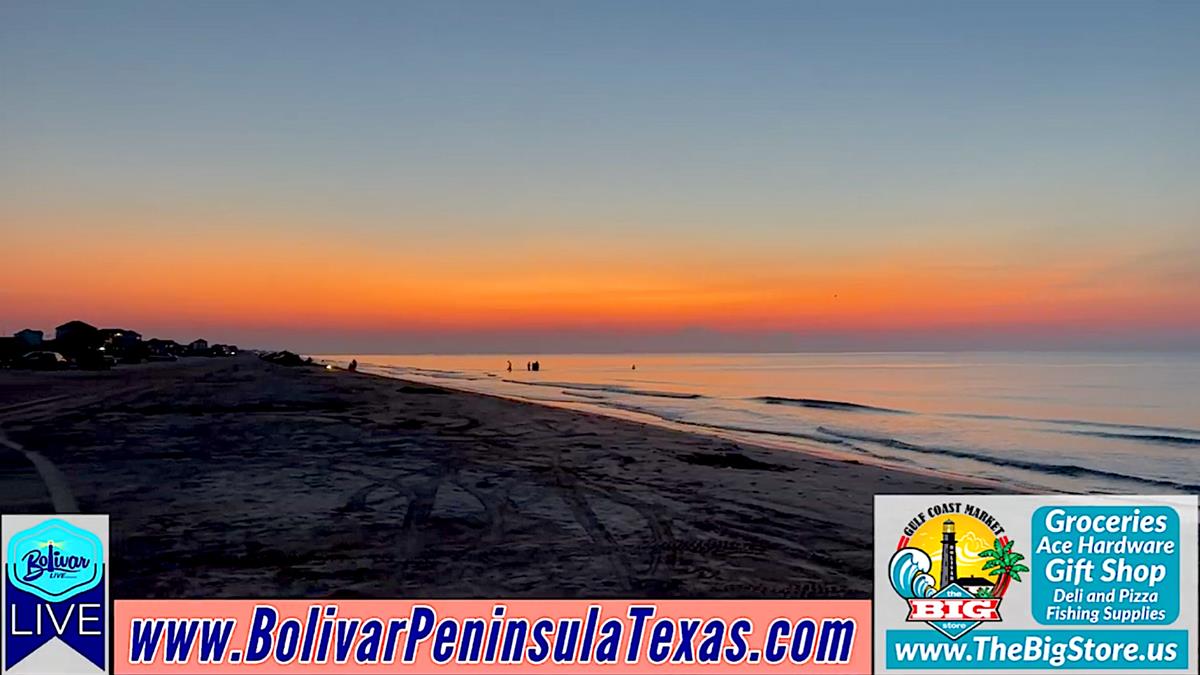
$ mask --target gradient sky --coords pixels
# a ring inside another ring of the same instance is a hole
[[[1200,338],[1200,2],[879,3],[235,2],[54,3],[0,1],[0,331],[51,327],[71,317],[180,339],[198,337],[318,352],[1070,348],[1198,348]]]

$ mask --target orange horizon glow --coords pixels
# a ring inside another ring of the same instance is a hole
[[[670,240],[650,242],[634,251],[596,239],[574,248],[562,239],[541,244],[487,241],[469,249],[452,243],[383,241],[377,246],[224,228],[190,230],[190,234],[156,237],[150,224],[140,226],[138,234],[46,246],[37,232],[60,228],[59,223],[44,222],[27,229],[6,250],[0,276],[9,317],[116,317],[129,324],[183,321],[215,325],[281,328],[338,328],[363,331],[412,330],[614,329],[660,331],[697,326],[735,332],[826,330],[877,333],[892,331],[1019,326],[1049,328],[1140,324],[1150,326],[1196,326],[1196,300],[1150,278],[1104,273],[1120,266],[1119,252],[1101,253],[1085,259],[1000,268],[970,262],[975,252],[961,245],[827,258],[813,251],[767,253],[754,248],[718,250],[693,241],[690,248],[673,250]]]

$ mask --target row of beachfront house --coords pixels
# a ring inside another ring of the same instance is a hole
[[[139,332],[123,328],[99,328],[83,321],[73,320],[56,327],[53,338],[48,340],[42,330],[26,329],[18,331],[8,338],[0,338],[0,360],[13,360],[31,352],[54,352],[76,361],[91,357],[110,357],[118,361],[139,362],[143,360],[170,359],[182,356],[223,356],[236,354],[238,350],[235,345],[218,344],[210,345],[205,339],[198,339],[186,344],[167,339],[152,338],[145,341]]]

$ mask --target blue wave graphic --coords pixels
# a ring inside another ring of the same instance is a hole
[[[931,597],[936,592],[934,579],[929,572],[933,564],[928,554],[918,548],[902,548],[893,555],[889,564],[889,579],[892,586],[902,598],[918,598]]]

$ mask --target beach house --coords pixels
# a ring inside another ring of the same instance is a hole
[[[18,343],[30,348],[36,348],[42,345],[44,336],[43,331],[28,329],[24,329],[14,333],[13,336]]]
[[[111,349],[119,351],[134,349],[141,343],[142,337],[140,333],[131,330],[120,328],[106,328],[98,331],[102,344]]]
[[[153,338],[145,341],[146,348],[150,354],[165,355],[180,355],[183,351],[183,346],[174,340],[166,339]]]
[[[84,345],[89,345],[98,342],[99,336],[99,330],[94,326],[79,320],[73,320],[56,327],[55,332],[55,339],[60,342],[71,344]]]

